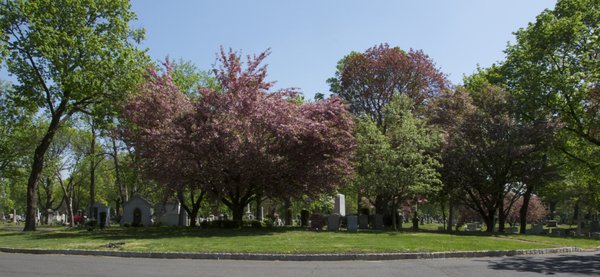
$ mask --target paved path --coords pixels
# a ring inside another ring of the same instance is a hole
[[[500,276],[600,276],[600,252],[584,252],[568,254],[533,256],[520,256],[496,258],[405,260],[373,262],[365,261],[319,262],[238,261],[224,260],[179,260],[77,256],[13,254],[0,253],[0,276],[200,276],[345,276],[366,276],[370,277],[381,276],[483,276],[487,277]]]

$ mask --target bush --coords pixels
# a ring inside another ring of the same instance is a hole
[[[212,227],[210,223],[211,222],[206,221],[208,220],[204,220],[200,222],[200,227],[204,229]]]
[[[361,214],[365,215],[369,215],[369,208],[361,208]]]
[[[222,228],[231,229],[240,228],[239,223],[237,221],[229,220],[223,220],[222,223]]]
[[[273,228],[274,226],[274,225],[273,221],[272,221],[268,219],[263,219],[263,223],[266,228]]]
[[[91,220],[87,220],[84,224],[85,228],[86,227],[88,231],[92,231],[96,228],[97,224],[97,221],[94,219],[89,219]]]
[[[123,227],[131,227],[131,224],[129,223],[125,223],[124,222]]]
[[[263,227],[263,223],[260,221],[256,220],[252,220],[251,223],[251,227],[254,228],[261,228]]]

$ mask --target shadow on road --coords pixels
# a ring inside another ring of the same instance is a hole
[[[566,273],[587,275],[600,276],[600,254],[583,256],[575,255],[566,255],[547,257],[540,256],[534,257],[511,257],[500,260],[490,261],[488,268],[496,270],[509,270],[523,272],[532,272],[549,275],[553,275],[559,273]]]

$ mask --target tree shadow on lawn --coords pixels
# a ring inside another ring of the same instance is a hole
[[[592,256],[566,255],[547,257],[540,256],[522,257],[510,257],[499,260],[490,261],[488,268],[496,270],[502,270],[524,272],[532,272],[549,275],[553,275],[559,273],[565,273],[589,275],[600,276],[600,254],[596,254]]]
[[[61,232],[47,232],[33,233],[32,239],[49,239],[72,238],[98,239],[103,240],[147,239],[172,238],[190,238],[194,237],[199,238],[237,237],[244,236],[268,236],[280,233],[303,230],[298,228],[291,228],[239,229],[200,229],[196,228],[156,227],[138,228],[130,227],[128,228],[109,228],[102,230],[95,230],[91,231],[83,230],[73,230]]]

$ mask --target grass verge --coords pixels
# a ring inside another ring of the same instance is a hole
[[[0,246],[14,248],[112,250],[105,246],[111,242],[125,242],[115,251],[168,252],[225,252],[248,253],[370,253],[393,252],[436,252],[453,251],[529,249],[563,247],[570,246],[590,249],[600,245],[600,241],[588,239],[560,238],[539,236],[468,234],[461,233],[451,234],[432,232],[361,231],[357,233],[314,231],[308,231],[296,228],[254,229],[231,230],[223,229],[198,229],[165,227],[143,228],[123,228],[118,227],[102,230],[89,231],[77,229],[55,228],[29,233],[14,230],[0,229]]]

